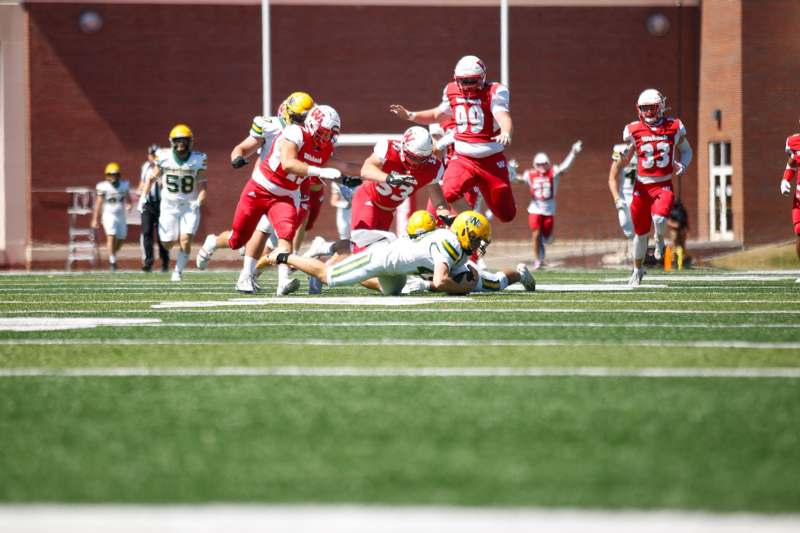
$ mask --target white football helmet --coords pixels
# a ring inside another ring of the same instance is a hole
[[[412,126],[404,132],[400,145],[400,156],[403,163],[408,167],[413,169],[421,166],[429,159],[433,151],[433,143],[430,133],[425,128],[418,126]]]
[[[454,71],[454,78],[464,96],[473,96],[478,94],[485,84],[486,74],[486,67],[482,60],[476,56],[472,55],[468,55],[461,58],[456,65]]]
[[[313,136],[314,140],[317,144],[336,143],[341,127],[340,117],[334,108],[326,105],[316,105],[308,114],[304,122],[304,129]]]
[[[637,108],[639,119],[649,125],[654,125],[660,122],[663,118],[666,111],[666,98],[657,89],[645,89],[639,96],[637,102]]]
[[[546,172],[550,168],[551,164],[549,157],[545,153],[541,152],[535,155],[533,159],[533,164],[534,168],[540,171]]]

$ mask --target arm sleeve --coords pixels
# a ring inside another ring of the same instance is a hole
[[[680,142],[677,146],[680,152],[680,157],[679,161],[684,168],[688,168],[688,167],[692,160],[693,156],[693,152],[689,142],[687,138],[683,136]]]
[[[385,163],[388,150],[388,140],[384,139],[377,142],[374,146],[373,150],[373,154],[379,158],[382,165]]]
[[[492,113],[500,111],[510,112],[510,94],[507,88],[503,85],[498,83],[494,85],[490,106]]]
[[[565,171],[570,167],[573,162],[575,158],[575,152],[570,151],[563,161],[557,165],[555,174],[560,174]]]
[[[303,136],[301,128],[297,125],[293,124],[284,129],[282,133],[283,137],[288,141],[296,145],[298,150],[302,149],[303,143]]]
[[[447,86],[445,86],[442,95],[442,99],[437,109],[441,114],[446,115],[452,115],[449,99],[447,96]]]

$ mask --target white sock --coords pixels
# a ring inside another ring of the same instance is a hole
[[[501,291],[508,287],[509,283],[508,278],[503,272],[497,272],[495,273],[487,271],[482,271],[479,276],[475,289],[476,292],[494,292]]]
[[[255,271],[255,266],[257,262],[256,258],[248,256],[245,256],[243,262],[242,275],[252,276]]]
[[[653,215],[652,218],[654,224],[655,238],[656,242],[660,243],[664,241],[664,236],[667,222],[667,218],[661,215]]]
[[[203,247],[208,254],[213,254],[216,249],[216,240],[217,236],[214,234],[210,234],[206,238],[205,243],[204,241]],[[211,246],[207,246],[207,242],[211,241]],[[212,239],[210,239],[213,238],[213,242]]]
[[[185,266],[188,262],[189,254],[183,251],[184,250],[179,250],[177,254],[175,266],[175,271],[180,273],[184,270]]]
[[[290,278],[290,267],[286,264],[279,264],[278,267],[278,281],[279,285],[281,285],[289,282]]]
[[[648,245],[648,234],[643,235],[635,235],[633,239],[633,260],[643,260],[646,254]]]
[[[114,255],[110,255],[108,259],[110,264],[116,264],[117,260],[116,256]]]

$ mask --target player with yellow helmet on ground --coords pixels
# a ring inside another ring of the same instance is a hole
[[[200,220],[200,209],[206,198],[206,178],[204,173],[207,168],[207,157],[205,153],[192,151],[194,136],[192,130],[186,124],[177,124],[170,131],[169,136],[170,148],[157,150],[155,157],[155,164],[147,178],[142,195],[146,197],[155,180],[160,180],[162,188],[159,222],[159,238],[168,250],[178,242],[180,249],[177,255],[172,281],[180,281],[191,250],[191,238],[196,233]]]

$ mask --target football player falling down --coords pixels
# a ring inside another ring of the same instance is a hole
[[[259,266],[287,264],[316,278],[329,287],[353,285],[358,283],[387,295],[400,295],[404,290],[408,275],[428,274],[431,280],[421,284],[419,288],[449,294],[465,294],[478,290],[501,290],[512,283],[520,282],[529,291],[535,290],[535,281],[525,265],[493,274],[479,274],[476,268],[467,262],[474,251],[482,255],[491,241],[492,230],[489,222],[482,214],[472,211],[466,211],[459,214],[449,228],[437,229],[430,213],[417,211],[409,219],[409,231],[415,237],[380,241],[334,265],[328,265],[316,259],[276,250],[259,260]]]

